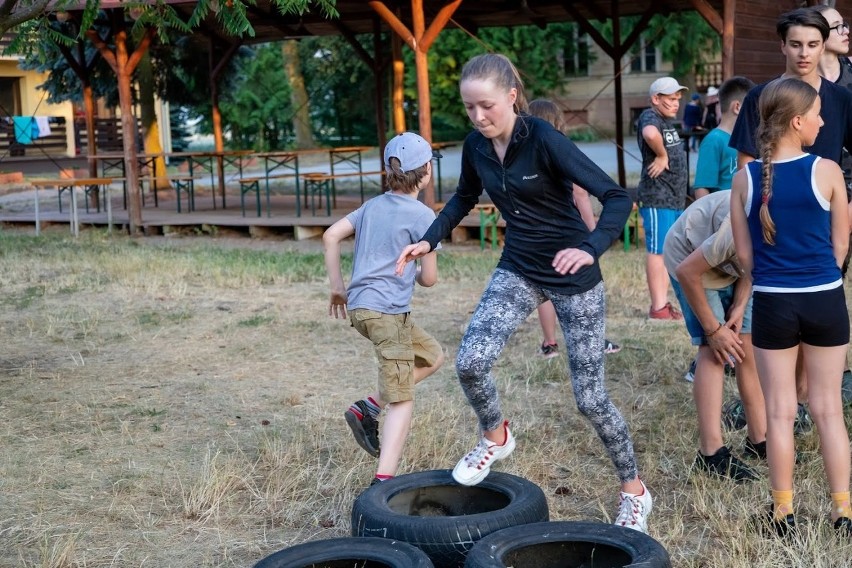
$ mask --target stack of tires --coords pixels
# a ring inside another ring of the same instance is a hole
[[[310,542],[283,550],[261,561],[254,568],[305,568],[314,566],[343,567],[401,568],[434,566],[438,568],[531,567],[544,568],[592,566],[606,568],[639,565],[648,568],[667,568],[671,566],[667,552],[656,540],[636,531],[607,524],[586,522],[550,522],[545,495],[537,485],[520,477],[493,471],[479,485],[468,487],[457,484],[446,469],[399,476],[371,487],[354,500],[352,514],[352,538]]]

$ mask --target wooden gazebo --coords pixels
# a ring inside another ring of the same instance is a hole
[[[614,83],[619,184],[626,184],[623,151],[624,127],[622,86],[620,73],[621,61],[655,14],[692,10],[700,13],[722,37],[722,62],[724,79],[740,73],[760,82],[780,70],[766,62],[779,60],[779,44],[774,30],[776,17],[783,12],[816,1],[773,0],[582,0],[336,0],[339,18],[327,19],[322,14],[309,12],[301,15],[280,14],[268,0],[258,0],[247,9],[255,35],[239,38],[225,35],[212,12],[198,29],[223,56],[218,61],[210,60],[210,77],[215,77],[223,59],[234,53],[239,45],[323,35],[343,35],[373,71],[379,92],[383,92],[383,73],[391,64],[394,73],[393,129],[402,131],[402,43],[414,51],[418,91],[419,133],[431,141],[431,118],[427,54],[432,43],[440,40],[440,32],[447,27],[459,27],[475,34],[480,28],[492,26],[545,25],[552,22],[575,21],[612,58]],[[639,23],[626,38],[607,41],[591,23],[613,20],[615,38],[622,38],[618,23],[622,16],[640,16]],[[374,101],[380,145],[384,143],[387,122],[382,101]],[[188,19],[197,3],[181,0],[164,0]],[[382,32],[391,31],[391,61],[385,61]],[[372,54],[356,39],[356,34],[374,34]],[[103,9],[126,9],[123,0],[101,0]],[[430,187],[423,195],[427,203],[434,203],[434,194]],[[217,151],[223,150],[221,132],[216,132]],[[214,99],[214,128],[218,110]]]

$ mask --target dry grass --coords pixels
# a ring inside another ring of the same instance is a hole
[[[374,461],[354,444],[340,414],[347,404],[372,388],[375,370],[372,348],[345,323],[326,318],[326,289],[318,246],[276,241],[122,240],[87,232],[78,243],[56,236],[38,239],[6,232],[0,235],[0,284],[4,290],[0,320],[4,341],[0,367],[0,566],[63,568],[202,566],[247,566],[275,550],[307,540],[348,535],[351,503],[373,475]],[[607,357],[608,386],[631,426],[642,471],[656,499],[650,532],[670,551],[675,567],[848,566],[850,545],[837,541],[825,523],[828,502],[815,433],[801,438],[804,459],[796,474],[798,508],[805,531],[790,545],[757,536],[748,521],[766,502],[766,480],[740,487],[689,473],[697,442],[690,389],[681,377],[693,353],[681,325],[647,323],[642,252],[613,250],[604,257],[609,306],[608,335],[625,346],[621,353]],[[495,370],[506,413],[520,442],[514,456],[498,468],[536,481],[547,494],[553,520],[609,520],[615,509],[617,481],[599,441],[574,406],[562,356],[548,363],[534,357],[540,333],[534,317],[513,337]],[[402,472],[451,467],[475,440],[475,421],[448,365],[419,388],[414,425],[402,465]],[[491,253],[451,247],[441,258],[442,281],[433,289],[417,289],[414,308],[417,321],[442,341],[452,362],[464,326],[497,257]],[[729,445],[741,448],[743,431],[729,434]]]

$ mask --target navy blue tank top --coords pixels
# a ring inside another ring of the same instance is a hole
[[[807,292],[831,289],[842,285],[841,274],[834,255],[831,240],[830,202],[823,197],[815,183],[816,162],[821,158],[810,153],[795,158],[773,162],[772,196],[768,204],[770,214],[776,226],[775,245],[764,243],[759,215],[761,203],[762,161],[755,161],[748,163],[749,189],[745,208],[753,249],[753,290],[767,292]]]

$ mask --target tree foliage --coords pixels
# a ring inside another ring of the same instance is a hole
[[[721,52],[721,38],[699,13],[694,11],[672,12],[667,15],[658,14],[652,17],[643,35],[648,43],[657,46],[664,60],[671,61],[673,65],[673,75],[679,79],[702,72],[705,64],[715,59]],[[628,37],[639,21],[640,17],[624,17],[620,21],[622,39]],[[612,20],[593,24],[607,40],[611,41],[613,37]]]
[[[224,129],[231,135],[231,145],[235,148],[250,148],[260,151],[282,150],[292,134],[292,111],[290,107],[290,91],[284,71],[280,46],[273,44],[266,44],[257,48],[253,57],[246,61],[232,91],[223,94],[220,105]]]

